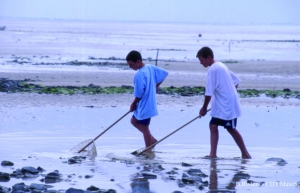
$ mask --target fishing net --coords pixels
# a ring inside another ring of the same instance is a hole
[[[145,150],[145,148],[140,148],[142,149],[139,149],[131,153],[131,154],[136,156],[140,154],[141,152]]]
[[[139,149],[131,153],[131,154],[136,156],[145,158],[152,159],[156,157],[155,153],[154,148],[152,150],[154,151],[148,152],[142,152],[147,148],[142,148],[140,149]]]
[[[92,160],[97,156],[97,152],[95,144],[95,142],[91,139],[87,140],[83,142],[82,142],[70,150],[70,152],[79,154],[81,156],[86,157]],[[84,150],[81,149],[85,148],[84,149]],[[81,151],[80,153],[78,152]]]

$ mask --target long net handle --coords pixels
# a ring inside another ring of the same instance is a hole
[[[80,153],[85,149],[91,144],[95,141],[102,135],[112,127],[118,122],[122,119],[131,112],[129,111],[126,113],[111,125],[101,133],[97,136],[90,142],[88,144],[78,151],[78,153]]]
[[[202,117],[198,116],[196,117],[182,126],[172,132],[166,136],[150,146],[145,149],[136,155],[138,156],[143,153],[147,151],[148,150],[162,141],[173,134],[181,129],[194,121],[199,118],[200,118]],[[211,110],[209,109],[207,112],[208,112]]]

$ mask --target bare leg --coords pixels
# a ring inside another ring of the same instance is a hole
[[[214,125],[210,124],[210,138],[211,148],[209,157],[212,158],[216,158],[217,156],[217,147],[219,138],[218,125]]]
[[[251,159],[251,155],[248,152],[242,137],[240,133],[239,133],[237,129],[227,129],[227,130],[231,135],[240,149],[242,154],[242,158],[247,159]]]
[[[145,146],[148,147],[155,143],[157,141],[152,135],[149,129],[149,125],[145,125],[139,124],[137,119],[134,117],[132,117],[131,120],[132,125],[140,131],[143,135],[145,143]]]

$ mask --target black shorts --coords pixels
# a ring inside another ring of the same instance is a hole
[[[237,124],[237,118],[230,120],[225,120],[213,117],[212,116],[210,123],[211,124],[215,125],[222,126],[226,129],[235,129]]]
[[[139,124],[146,125],[150,125],[151,118],[140,120],[136,119],[136,118],[133,114],[133,117],[137,120]]]

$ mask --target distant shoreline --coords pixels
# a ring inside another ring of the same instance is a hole
[[[66,22],[78,22],[83,23],[81,22],[90,23],[101,23],[99,22],[106,23],[138,23],[143,24],[141,23],[152,24],[165,24],[170,25],[174,24],[174,25],[178,24],[183,25],[194,25],[215,26],[253,26],[251,27],[260,26],[300,26],[300,24],[294,23],[296,24],[288,23],[290,24],[284,23],[276,23],[268,24],[264,23],[258,24],[248,24],[228,23],[224,24],[220,23],[202,22],[166,22],[158,21],[160,22],[148,21],[141,21],[143,20],[137,21],[116,20],[107,20],[87,19],[67,19],[47,18],[43,18],[23,17],[1,17],[0,20],[13,20],[17,21],[17,20],[38,21],[45,21]]]

